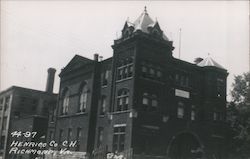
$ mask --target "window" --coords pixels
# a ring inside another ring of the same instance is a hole
[[[56,109],[55,108],[51,110],[50,115],[51,120],[49,121],[54,122],[55,121],[56,113]]]
[[[125,144],[125,126],[116,126],[115,124],[114,128],[113,141],[113,152],[122,152],[124,150]]]
[[[1,136],[0,149],[4,149],[5,141],[5,136]]]
[[[14,111],[14,118],[19,118],[20,116],[20,112],[18,111]]]
[[[117,106],[116,111],[123,111],[128,110],[129,98],[129,91],[127,89],[123,89],[119,91],[118,90],[117,102]]]
[[[38,99],[32,99],[31,102],[32,107],[31,105],[32,108],[32,111],[36,111],[36,110],[38,103]]]
[[[142,62],[141,65],[142,76],[146,78],[155,79],[153,80],[158,80],[162,78],[162,67],[156,64],[152,64],[151,62]]]
[[[100,115],[104,115],[106,111],[106,96],[102,96],[101,101]]]
[[[189,85],[189,79],[188,75],[187,75],[183,73],[184,74],[178,73],[175,75],[175,82],[176,84],[181,86],[184,87],[189,87],[190,83]]]
[[[105,70],[103,74],[102,72],[102,86],[106,86],[108,83],[109,74],[109,70]]]
[[[6,97],[5,102],[4,112],[5,110],[6,112],[9,107],[10,97]]]
[[[177,117],[180,118],[184,118],[184,104],[182,102],[178,102],[177,113]]]
[[[70,127],[68,130],[67,142],[68,140],[70,142],[72,139],[72,129]]]
[[[218,78],[217,81],[217,97],[221,97],[224,96],[224,88],[225,90],[224,84],[224,80],[220,78]]]
[[[77,128],[77,132],[76,137],[77,142],[76,151],[79,151],[80,149],[80,140],[82,136],[82,129],[81,128]]]
[[[63,97],[63,102],[62,111],[62,115],[66,115],[68,113],[69,105],[69,90],[65,90]]]
[[[2,120],[3,118],[2,129],[2,130],[6,130],[7,126],[7,117],[3,117]]]
[[[158,105],[158,100],[156,95],[154,93],[152,96],[152,107],[156,108]]]
[[[142,103],[144,106],[144,110],[149,110],[153,111],[151,110],[156,110],[158,106],[158,99],[157,95],[153,94],[150,94],[146,92],[144,93],[143,94]]]
[[[98,130],[98,136],[97,143],[97,147],[100,147],[102,145],[103,139],[104,135],[103,137],[104,129],[103,127],[99,127]]]
[[[61,144],[63,142],[63,138],[64,134],[62,133],[64,133],[62,129],[60,129],[59,134],[59,142],[57,143]]]
[[[53,134],[54,136],[53,132],[54,131],[49,131],[49,136],[48,140],[50,141],[53,140],[54,137]]]
[[[192,105],[191,112],[191,120],[194,121],[196,117],[195,107],[196,106]]]
[[[162,76],[162,72],[159,70],[158,69],[156,74],[158,78],[161,78]]]
[[[87,95],[88,91],[87,93],[88,89],[87,91],[87,86],[85,83],[82,87],[81,85],[80,91],[79,102],[79,107],[78,112],[85,112],[86,111],[87,103]]]
[[[149,97],[148,93],[143,93],[143,97],[142,104],[147,105],[149,105]]]
[[[3,99],[1,99],[0,102],[0,112],[3,108]]]
[[[124,59],[120,61],[119,61],[117,70],[118,74],[117,76],[117,80],[120,80],[132,77],[133,73],[133,60],[131,56],[130,58]]]
[[[218,120],[218,113],[217,112],[213,112],[213,119],[214,121]]]

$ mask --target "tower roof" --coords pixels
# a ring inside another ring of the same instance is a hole
[[[209,66],[213,66],[221,69],[226,69],[210,57],[208,57],[206,58],[199,63],[197,65],[201,67]]]
[[[145,6],[144,12],[135,20],[133,24],[134,24],[135,31],[137,30],[141,30],[142,32],[149,33],[148,28],[148,27],[152,27],[156,24],[155,23],[148,14]]]
[[[133,31],[131,32],[141,31],[145,33],[150,34],[152,33],[152,30],[157,30],[159,34],[160,34],[163,39],[168,41],[169,39],[167,37],[160,28],[159,24],[157,20],[154,21],[149,15],[145,6],[143,13],[133,22],[126,21],[125,26],[133,28]],[[124,27],[123,31],[125,29]]]

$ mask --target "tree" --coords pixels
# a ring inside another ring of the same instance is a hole
[[[230,122],[234,132],[233,134],[232,145],[231,144],[232,151],[237,158],[250,158],[250,71],[249,73],[245,73],[242,75],[235,76],[234,82],[232,86],[234,87],[231,91],[232,100],[228,105],[228,119]]]

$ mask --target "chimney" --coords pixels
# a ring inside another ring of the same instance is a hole
[[[94,54],[94,61],[97,61],[98,62],[99,55],[97,54],[98,53]]]
[[[54,80],[56,69],[52,68],[48,68],[47,72],[48,71],[47,81],[46,86],[46,90],[45,91],[49,93],[53,93]]]

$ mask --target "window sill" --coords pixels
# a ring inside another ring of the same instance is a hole
[[[105,85],[102,85],[101,88],[107,88],[109,86]]]
[[[77,112],[76,115],[88,114],[87,113],[87,112]]]
[[[164,85],[165,83],[156,79],[152,79],[145,77],[140,77],[145,80],[150,81]]]
[[[119,111],[111,112],[112,115],[118,114],[129,113],[132,111],[130,110],[126,110],[122,111]]]
[[[122,79],[116,81],[116,83],[122,82],[128,80],[132,79],[134,77],[130,77]]]
[[[59,118],[65,118],[75,116],[84,115],[89,113],[86,112],[78,112],[74,114],[60,115]]]

